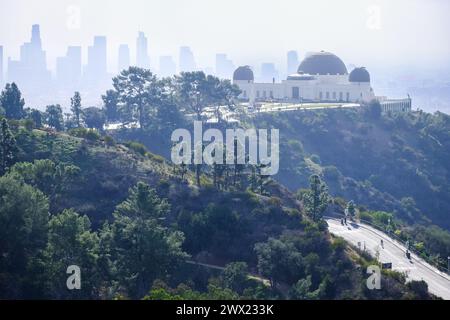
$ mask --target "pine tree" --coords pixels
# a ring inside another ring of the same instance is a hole
[[[10,129],[7,120],[3,119],[1,123],[0,149],[0,173],[1,175],[5,174],[10,167],[14,164],[17,154],[17,146],[15,138]]]
[[[328,189],[326,185],[320,178],[318,175],[312,175],[310,178],[310,189],[305,193],[303,197],[303,201],[304,207],[307,213],[311,216],[314,221],[317,221],[321,216],[328,206],[329,195],[328,194]]]
[[[81,106],[81,97],[79,92],[75,92],[73,98],[71,98],[71,110],[73,114],[77,127],[80,127],[80,119],[82,111]]]
[[[25,104],[25,102],[21,95],[21,93],[19,89],[15,83],[7,84],[4,90],[0,96],[0,106],[4,107],[6,118],[18,120],[23,118],[24,114],[23,108]]]

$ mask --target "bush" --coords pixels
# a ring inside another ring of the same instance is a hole
[[[34,129],[35,125],[34,121],[30,119],[25,119],[23,123],[26,130],[28,131],[32,131]]]
[[[107,135],[107,137],[106,135],[103,139],[106,145],[109,146],[115,146],[116,144],[115,139],[114,141],[113,137]]]
[[[160,163],[164,163],[165,160],[164,157],[160,156],[161,155],[156,155],[150,152],[147,152],[146,154],[148,158],[156,162]]]
[[[126,143],[125,142],[125,147],[126,146],[130,149],[139,154],[143,156],[145,156],[147,152],[148,152],[146,147],[142,144],[137,142],[131,141]]]
[[[87,129],[85,128],[79,127],[81,128],[74,128],[69,130],[68,133],[73,136],[81,138],[84,138],[86,134]]]
[[[83,128],[75,128],[69,130],[69,134],[76,137],[82,138],[88,140],[92,142],[97,141],[100,139],[100,135],[96,130]]]
[[[97,131],[92,129],[89,129],[86,131],[85,138],[86,139],[92,142],[98,141],[100,139],[100,135]]]
[[[314,154],[310,157],[310,160],[316,164],[319,164],[320,166],[321,162],[320,157],[318,155]]]

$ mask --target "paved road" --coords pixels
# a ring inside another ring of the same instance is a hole
[[[378,250],[381,263],[392,263],[394,270],[406,273],[409,280],[424,280],[428,285],[430,292],[446,300],[450,300],[450,276],[438,270],[430,265],[413,253],[411,255],[411,261],[406,258],[405,253],[406,249],[404,245],[381,232],[365,224],[350,224],[346,226],[342,226],[340,221],[335,219],[326,219],[329,226],[330,233],[343,238],[357,247],[359,242],[363,250],[365,245],[367,251],[375,257]],[[384,245],[381,247],[381,239],[383,239]]]

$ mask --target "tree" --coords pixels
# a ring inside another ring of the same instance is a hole
[[[302,256],[300,254],[292,243],[286,242],[278,239],[270,238],[267,242],[261,243],[257,243],[255,246],[255,250],[257,257],[257,265],[260,274],[270,279],[272,287],[277,283],[282,282],[293,283],[304,273],[303,268]]]
[[[42,114],[39,110],[33,109],[32,109],[30,113],[30,118],[34,123],[35,128],[41,128],[42,126],[43,119]]]
[[[151,71],[136,67],[130,67],[129,69],[121,72],[117,77],[113,78],[113,85],[118,97],[118,101],[125,110],[120,111],[122,115],[130,115],[132,120],[138,122],[141,129],[145,127],[156,112],[156,106],[158,102],[163,94],[161,83]]]
[[[352,200],[347,203],[346,211],[346,215],[348,214],[350,218],[354,218],[356,214],[356,210],[354,201]]]
[[[64,127],[64,123],[62,110],[60,106],[61,105],[50,105],[46,107],[46,121],[47,125],[54,129],[58,131],[62,131]]]
[[[149,289],[152,282],[157,279],[162,279],[182,261],[188,257],[182,250],[181,246],[184,240],[184,235],[178,231],[171,231],[161,225],[161,219],[168,213],[170,208],[167,201],[159,198],[154,189],[143,183],[138,183],[130,192],[128,199],[117,206],[116,210],[113,214],[114,220],[112,224],[103,226],[102,238],[108,239],[111,257],[116,270],[115,274],[120,283],[125,287],[132,297],[141,298]]]
[[[47,239],[48,201],[42,192],[22,182],[16,180],[9,176],[2,176],[0,182],[0,298],[4,299],[21,298],[26,298],[24,285],[27,285],[29,295],[33,291],[31,287],[37,276],[34,270],[30,270],[33,260],[37,259],[40,250],[45,247]]]
[[[94,129],[94,128],[100,131],[102,131],[105,123],[106,121],[106,117],[103,110],[99,108],[94,107],[90,107],[83,110],[83,115],[82,113],[84,123],[85,123],[88,128]]]
[[[76,166],[62,163],[56,164],[52,161],[48,159],[41,160],[36,160],[32,163],[27,162],[15,164],[11,169],[9,174],[20,180],[37,188],[48,196],[52,204],[58,196],[68,189],[75,178],[80,173],[80,168]]]
[[[320,219],[323,213],[327,209],[329,200],[328,189],[325,183],[321,181],[320,177],[317,175],[312,175],[310,178],[310,189],[305,192],[302,199],[305,210],[307,214],[311,216],[314,221]]]
[[[219,122],[221,122],[221,116],[220,107],[225,107],[230,109],[234,106],[234,102],[241,92],[237,86],[231,84],[230,80],[222,80],[216,77],[210,75],[206,76],[203,71],[197,71],[193,72],[182,72],[181,75],[175,78],[176,85],[178,88],[178,96],[180,104],[195,114],[198,121],[202,121],[202,113],[206,107],[213,107],[215,115]]]
[[[208,106],[210,100],[209,91],[210,86],[208,86],[206,76],[203,71],[197,71],[193,72],[183,72],[178,76],[176,77],[176,81],[178,88],[178,92],[180,101],[183,106],[184,104],[189,111],[194,112],[198,121],[202,121],[202,113],[204,110],[204,108]]]
[[[247,263],[243,262],[234,262],[229,264],[228,264],[222,274],[223,281],[225,286],[226,287],[238,293],[242,293],[246,286],[245,286],[247,282],[248,278],[248,267]]]
[[[8,123],[6,119],[2,119],[1,123],[0,142],[0,175],[5,174],[8,170],[14,163],[17,155],[18,149],[15,138],[10,129]]]
[[[19,89],[15,83],[10,84],[6,84],[5,88],[2,92],[0,96],[0,106],[4,107],[6,118],[18,120],[23,118],[24,114],[23,108],[25,104],[25,102],[21,95],[21,93]]]
[[[73,97],[71,99],[71,111],[73,114],[77,127],[80,127],[81,125],[80,120],[82,112],[81,99],[80,93],[79,92],[75,92]]]
[[[301,279],[293,286],[292,287],[290,293],[290,299],[305,300],[315,300],[319,298],[320,290],[321,288],[318,289],[314,291],[310,291],[312,285],[311,276],[307,276],[306,278],[302,279]]]
[[[107,122],[115,122],[120,120],[120,114],[118,108],[119,100],[119,96],[117,91],[113,90],[108,90],[105,95],[102,95],[103,104],[103,108],[106,118]]]
[[[97,263],[99,256],[99,238],[97,234],[91,230],[91,224],[89,218],[85,216],[81,216],[72,210],[65,210],[64,212],[51,218],[49,222],[48,242],[44,254],[47,286],[50,296],[55,299],[66,299],[70,298],[85,299],[98,297],[98,291],[100,282],[99,271],[97,267]],[[67,274],[66,273],[67,268],[73,265],[80,267],[81,273],[81,290],[68,291],[66,285]]]
[[[368,109],[369,115],[371,118],[376,120],[380,118],[382,113],[382,108],[380,102],[377,100],[371,100],[368,105]]]
[[[419,300],[426,299],[429,297],[428,288],[428,284],[424,281],[423,280],[419,281],[414,280],[412,281],[407,283],[407,287],[416,295],[415,299],[421,299]]]
[[[235,101],[241,93],[241,91],[238,86],[234,85],[228,80],[220,79],[209,74],[206,79],[207,85],[206,83],[207,90],[209,97],[209,104],[214,107],[214,113],[218,123],[222,123],[222,114],[220,108],[224,106],[227,110],[225,111],[233,111],[235,104],[234,106]]]

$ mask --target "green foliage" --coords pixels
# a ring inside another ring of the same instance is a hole
[[[36,270],[32,270],[32,261],[37,259],[40,249],[44,248],[47,240],[48,203],[46,198],[43,193],[24,183],[16,180],[9,176],[0,177],[0,298],[4,299],[19,298],[31,294]]]
[[[306,213],[311,216],[314,221],[320,219],[324,211],[327,209],[329,200],[328,189],[325,183],[321,181],[320,177],[317,175],[312,175],[310,178],[310,189],[302,195],[302,199]]]
[[[81,97],[79,92],[75,92],[73,97],[71,99],[71,106],[70,108],[74,118],[76,126],[80,128],[81,124],[80,118],[83,111],[82,110],[81,101]]]
[[[82,117],[84,122],[88,128],[92,129],[96,129],[100,131],[102,131],[106,121],[106,117],[105,114],[103,110],[95,107],[88,107],[90,108],[85,108],[82,113]]]
[[[5,87],[0,96],[0,106],[5,110],[5,114],[6,118],[19,120],[24,116],[24,112],[23,108],[25,104],[25,102],[21,95],[21,93],[19,89],[15,83],[10,84],[8,83]]]
[[[413,299],[427,299],[428,295],[428,286],[426,282],[422,280],[423,281],[413,281],[415,280],[408,282],[407,287],[412,291],[414,295]]]
[[[123,285],[132,297],[139,297],[149,290],[148,286],[156,279],[167,277],[187,255],[182,251],[181,246],[184,240],[184,236],[181,232],[169,230],[161,225],[160,219],[168,213],[169,207],[166,201],[159,198],[153,189],[140,182],[136,187],[130,190],[129,198],[118,206],[113,215],[115,220],[109,225],[105,225],[102,231],[102,238],[108,241],[107,247],[111,249],[109,253],[114,262],[115,276]]]
[[[50,105],[46,107],[45,120],[46,124],[57,131],[61,131],[64,129],[64,125],[63,114],[62,109],[60,105]]]
[[[121,72],[117,77],[113,78],[113,85],[116,92],[118,101],[123,108],[119,111],[121,116],[121,121],[137,121],[139,124],[141,129],[149,125],[149,118],[156,112],[156,106],[164,94],[162,83],[154,76],[150,70],[147,70],[136,67],[130,67],[129,69]]]
[[[42,128],[43,124],[43,117],[42,113],[38,110],[34,109],[32,109],[30,113],[30,118],[34,123],[34,127],[37,128]]]
[[[48,242],[44,254],[45,269],[48,293],[52,297],[58,299],[86,299],[98,297],[98,292],[100,284],[100,276],[97,263],[99,258],[99,239],[96,233],[91,230],[91,225],[88,217],[79,215],[72,210],[65,210],[64,212],[51,218],[49,222]],[[77,290],[71,291],[67,290],[66,283],[67,276],[66,271],[68,267],[74,265],[80,267],[82,279],[82,290]]]
[[[266,243],[259,243],[254,246],[258,261],[258,269],[261,275],[270,279],[272,283],[287,282],[291,282],[297,277],[301,276],[304,273],[302,259],[302,255],[297,251],[292,243],[286,243],[277,239],[270,238]]]
[[[74,165],[61,163],[57,164],[50,160],[46,159],[44,160],[36,160],[32,163],[25,162],[23,163],[18,163],[13,166],[9,174],[16,179],[18,179],[37,188],[47,195],[52,200],[57,196],[62,194],[66,190],[68,189],[70,185],[79,174],[80,172],[80,168]]]
[[[107,122],[115,122],[120,120],[120,115],[118,107],[119,99],[119,95],[116,91],[112,90],[108,90],[105,95],[102,95],[103,104],[104,104],[103,108],[106,118]]]
[[[229,80],[222,80],[210,75],[206,76],[204,72],[200,71],[195,71],[193,72],[182,72],[175,80],[177,85],[180,102],[188,108],[188,111],[193,112],[196,116],[197,120],[202,120],[202,113],[207,106],[214,106],[220,123],[220,114],[217,107],[223,105],[231,108],[233,105],[233,101],[239,96],[240,92],[239,88],[231,84]]]
[[[131,141],[124,144],[126,145],[126,146],[135,152],[143,156],[147,153],[147,148],[142,144],[137,142]]]
[[[116,143],[113,137],[112,137],[108,135],[103,138],[103,139],[106,145],[106,146],[111,147],[116,145]]]
[[[0,176],[6,173],[16,160],[18,151],[18,146],[17,148],[16,140],[9,127],[8,123],[6,119],[1,119],[0,143]]]
[[[352,216],[352,218],[356,216],[356,209],[355,204],[353,200],[352,200],[348,202],[346,208],[346,214],[348,214],[351,218]]]
[[[246,287],[248,280],[248,267],[247,263],[243,262],[235,262],[227,265],[224,270],[222,276],[225,287],[230,289],[238,293],[242,293]]]
[[[373,119],[377,120],[380,119],[382,111],[382,109],[380,103],[378,100],[373,100],[368,104],[367,109],[368,109],[367,111],[370,118]]]
[[[95,142],[99,140],[100,140],[100,135],[97,130],[92,129],[88,129],[80,127],[81,128],[78,128],[70,129],[69,132],[73,136],[85,139],[91,142]]]

